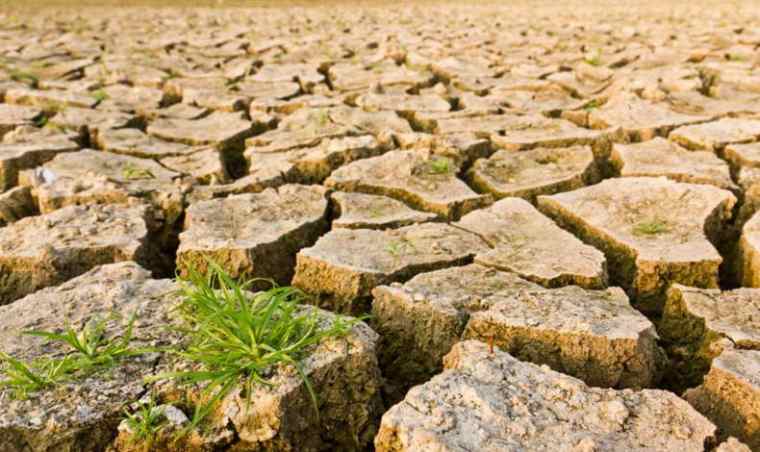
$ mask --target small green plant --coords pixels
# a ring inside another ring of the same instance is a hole
[[[166,419],[162,410],[156,404],[152,396],[147,402],[143,404],[136,412],[131,413],[125,409],[126,422],[131,432],[129,440],[131,444],[141,444],[145,450],[150,451],[158,434],[166,427]]]
[[[585,62],[593,66],[602,66],[601,51],[597,49],[594,53],[588,54],[584,57]]]
[[[252,280],[242,283],[236,281],[217,264],[209,260],[207,273],[203,275],[191,268],[182,282],[182,301],[177,308],[184,325],[178,329],[188,340],[187,345],[169,351],[195,364],[192,370],[164,373],[151,378],[150,380],[172,379],[183,384],[197,384],[205,386],[200,398],[206,402],[196,405],[190,428],[196,427],[235,386],[242,383],[249,402],[255,385],[271,386],[270,374],[277,365],[292,365],[301,377],[318,414],[316,395],[303,369],[301,360],[309,349],[328,337],[345,336],[359,320],[338,316],[327,325],[315,309],[301,307],[299,303],[305,301],[305,295],[295,288],[273,286],[270,290],[253,294],[247,291],[251,284],[261,280]]]
[[[634,235],[640,236],[655,235],[662,233],[668,232],[670,229],[667,223],[661,220],[657,219],[652,219],[654,220],[640,222],[633,227],[633,231]]]
[[[52,387],[63,382],[87,377],[95,373],[112,367],[125,358],[139,355],[145,353],[147,349],[135,349],[130,346],[135,318],[134,314],[129,322],[123,335],[118,338],[106,338],[105,329],[108,319],[94,320],[85,325],[81,331],[77,331],[68,324],[63,333],[36,331],[29,331],[24,334],[46,338],[52,342],[59,342],[67,345],[73,350],[61,358],[40,358],[28,363],[26,363],[0,351],[0,375],[5,377],[0,383],[0,387],[6,387],[12,390],[16,398],[26,398],[28,394]]]
[[[9,74],[10,78],[14,81],[23,82],[21,83],[26,83],[33,86],[37,86],[39,81],[39,77],[33,73],[17,70],[11,70]]]
[[[45,127],[48,123],[48,118],[46,115],[42,114],[41,115],[37,117],[34,121],[35,126],[40,127],[40,128]]]
[[[405,240],[389,243],[384,250],[395,257],[400,256],[414,250],[414,246],[409,242]]]
[[[124,178],[131,180],[140,179],[150,179],[155,177],[151,171],[147,169],[139,167],[135,165],[130,163],[124,167],[122,173]]]
[[[444,157],[434,158],[435,159],[430,160],[429,165],[429,169],[432,174],[449,174],[452,170],[452,166],[451,161],[447,158]]]
[[[599,108],[600,105],[598,101],[599,100],[593,99],[592,100],[585,104],[583,108],[586,112],[590,112],[598,108]]]
[[[91,95],[98,103],[100,103],[109,98],[109,96],[106,91],[102,89],[98,89],[98,90],[92,92]]]

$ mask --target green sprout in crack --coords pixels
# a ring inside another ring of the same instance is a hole
[[[599,108],[600,105],[598,101],[599,100],[593,99],[587,103],[583,106],[583,108],[586,112],[590,112],[598,108]]]
[[[177,309],[183,324],[178,330],[188,338],[184,345],[168,351],[194,364],[192,370],[164,373],[150,378],[149,381],[168,379],[184,384],[203,386],[202,403],[197,405],[189,429],[196,427],[237,385],[243,385],[249,405],[255,386],[272,387],[271,375],[275,368],[282,365],[290,365],[298,372],[312,400],[315,411],[319,415],[316,394],[304,370],[302,360],[311,349],[326,338],[346,336],[359,320],[338,316],[329,322],[314,308],[301,306],[307,296],[295,288],[274,286],[268,290],[256,293],[247,291],[251,284],[260,280],[237,282],[216,263],[209,261],[207,274],[203,275],[190,268],[187,277],[181,281],[182,300]]]
[[[654,219],[650,221],[644,221],[637,224],[633,227],[633,231],[634,235],[641,236],[646,236],[655,235],[668,232],[670,228],[667,223],[658,219]]]
[[[166,419],[163,410],[156,405],[155,401],[152,397],[136,411],[133,414],[125,410],[126,421],[131,433],[129,440],[130,444],[141,444],[145,450],[151,450],[153,443],[158,435],[166,427]]]
[[[131,348],[133,325],[136,317],[133,315],[129,322],[123,335],[117,338],[107,338],[105,329],[108,319],[97,319],[87,323],[79,332],[69,325],[61,332],[28,331],[23,334],[41,337],[50,341],[67,345],[72,350],[61,358],[40,358],[28,363],[13,357],[6,353],[0,352],[0,388],[5,387],[10,389],[16,398],[24,399],[31,393],[50,388],[64,382],[85,378],[98,372],[111,368],[123,359],[143,354],[147,350]]]
[[[430,160],[429,165],[429,171],[433,174],[449,174],[452,170],[452,165],[451,161],[447,158],[443,157],[438,157]]]
[[[139,167],[135,165],[130,163],[124,167],[122,173],[124,178],[131,180],[140,179],[150,179],[155,177],[151,171],[147,169]]]
[[[396,257],[412,252],[414,250],[414,246],[409,242],[405,240],[393,242],[386,246],[385,251],[392,255]]]
[[[18,70],[11,70],[9,74],[10,78],[14,81],[25,83],[34,86],[38,85],[39,80],[38,76],[32,73]]]
[[[593,54],[589,54],[585,56],[584,61],[589,64],[593,66],[601,66],[602,64],[601,55],[601,51],[597,49]]]
[[[91,95],[98,103],[100,103],[109,98],[109,96],[107,92],[102,89],[98,89],[98,90],[92,92]]]

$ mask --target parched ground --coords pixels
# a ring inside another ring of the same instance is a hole
[[[109,313],[137,310],[150,316],[138,326],[145,344],[175,341],[165,330],[177,292],[173,276],[204,267],[211,258],[234,276],[264,278],[303,289],[313,304],[333,313],[370,316],[343,343],[321,343],[307,362],[326,415],[316,418],[294,373],[281,375],[279,388],[261,388],[253,415],[242,408],[242,388],[225,404],[214,433],[201,441],[155,450],[365,450],[396,451],[629,450],[760,451],[760,151],[760,4],[751,1],[567,2],[453,2],[90,1],[0,2],[0,351],[23,360],[60,352],[18,333],[43,326],[52,331]],[[19,401],[0,381],[0,451],[136,450],[119,424],[124,409],[151,391],[150,376],[175,362],[153,355],[101,375]]]

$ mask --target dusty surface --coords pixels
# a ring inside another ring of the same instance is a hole
[[[677,396],[702,384],[701,395],[722,386],[717,357],[758,349],[756,288],[760,285],[760,10],[757,1],[645,0],[632,6],[618,2],[481,1],[466,5],[448,1],[162,0],[63,0],[0,3],[0,304],[55,320],[54,308],[30,308],[18,298],[62,289],[86,293],[95,281],[67,282],[99,265],[131,259],[153,272],[152,278],[171,276],[215,258],[236,277],[265,277],[306,290],[314,304],[332,311],[371,314],[372,332],[362,326],[349,350],[331,349],[312,371],[327,401],[320,422],[303,402],[296,377],[282,375],[283,387],[260,395],[259,406],[278,407],[262,425],[239,414],[240,393],[227,400],[213,437],[203,437],[201,450],[369,450],[385,406],[420,393],[433,403],[466,399],[484,388],[479,381],[450,392],[442,359],[464,337],[503,347],[521,362],[546,363],[560,386],[572,376],[588,384],[617,389],[646,387],[670,391],[636,393],[578,389],[590,409],[574,408],[566,423],[512,404],[539,382],[508,386],[512,365],[491,369],[487,376],[501,392],[484,397],[502,404],[470,404],[453,418],[432,417],[442,433],[413,434],[412,450],[508,450],[537,448],[614,449],[714,449],[713,434]],[[131,452],[119,405],[98,429],[70,436],[78,412],[24,431],[23,452],[107,447]],[[720,413],[718,442],[732,435],[756,448],[748,422]],[[18,426],[57,416],[50,407],[17,416]],[[121,276],[125,292],[150,283],[142,270]],[[98,405],[97,390],[76,381],[82,407]],[[378,447],[395,450],[404,440],[392,428],[378,437]],[[137,372],[122,386],[125,392],[142,387]],[[426,418],[420,404],[403,422]],[[728,441],[719,450],[741,450],[741,444]],[[131,393],[122,396],[125,405],[140,398]],[[613,407],[594,409],[605,396]],[[481,433],[458,436],[469,425]]]
[[[642,450],[650,448],[659,450],[703,451],[705,442],[712,438],[716,429],[714,425],[673,394],[656,390],[633,391],[590,388],[577,379],[528,363],[524,363],[501,351],[490,353],[487,344],[467,340],[455,346],[445,359],[446,370],[425,384],[412,389],[404,400],[390,409],[383,417],[375,445],[378,451],[455,450],[518,450],[524,448],[540,450],[558,450],[568,446],[586,450],[601,448],[611,450]],[[473,410],[480,415],[472,416]]]
[[[725,351],[714,360],[710,371],[705,377],[703,384],[696,388],[688,391],[684,396],[691,404],[721,428],[723,434],[735,436],[755,451],[760,447],[760,421],[757,416],[760,409],[760,351],[737,351]]]
[[[556,195],[539,197],[539,207],[544,212],[578,234],[582,239],[604,251],[607,258],[612,283],[624,287],[639,308],[648,312],[660,312],[664,299],[664,292],[671,282],[710,288],[718,287],[718,269],[723,259],[713,244],[721,240],[736,199],[730,192],[707,185],[677,183],[664,178],[620,178],[607,180],[593,186]]]
[[[238,195],[192,204],[187,210],[184,230],[179,237],[180,243],[177,253],[177,268],[185,275],[190,268],[205,273],[209,259],[216,262],[235,278],[269,278],[280,284],[287,284],[292,277],[296,254],[300,249],[312,245],[326,228],[325,214],[327,207],[326,190],[322,188],[297,185],[286,185],[276,189],[269,189],[260,193]]]

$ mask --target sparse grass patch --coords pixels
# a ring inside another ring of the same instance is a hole
[[[26,83],[34,87],[38,84],[39,80],[38,76],[30,72],[12,69],[9,73],[10,78],[14,81]]]
[[[38,331],[28,331],[23,334],[36,336],[67,345],[73,350],[61,358],[40,358],[28,363],[26,363],[0,351],[0,376],[4,377],[0,382],[0,387],[10,388],[16,398],[26,398],[29,393],[47,389],[63,382],[84,378],[103,370],[111,368],[123,359],[145,353],[147,349],[135,349],[131,345],[133,326],[136,317],[133,315],[129,322],[123,335],[117,338],[107,338],[105,329],[108,319],[96,319],[88,322],[79,332],[68,324],[62,333]]]
[[[597,49],[595,52],[587,54],[584,58],[584,61],[589,64],[593,66],[601,66],[602,64],[601,51]]]
[[[430,160],[428,165],[429,171],[433,174],[447,174],[451,172],[453,166],[450,159],[443,157],[439,157]]]
[[[100,103],[109,98],[108,94],[102,89],[97,90],[90,93],[93,98],[99,103]]]
[[[155,177],[150,170],[143,168],[137,166],[132,164],[127,164],[122,171],[123,177],[130,180],[141,179],[150,179]]]
[[[131,434],[129,439],[131,444],[141,444],[146,451],[150,451],[157,436],[163,429],[166,425],[166,419],[162,410],[156,405],[155,401],[152,397],[135,412],[131,413],[125,410],[126,422],[129,427]]]
[[[590,112],[598,108],[599,108],[600,105],[598,101],[599,100],[593,99],[587,103],[583,106],[583,108],[586,112]]]
[[[640,222],[633,227],[633,231],[634,235],[641,236],[646,236],[655,235],[667,232],[671,229],[666,222],[659,219],[652,219],[654,220]]]
[[[252,294],[247,289],[258,279],[241,283],[234,280],[217,263],[209,262],[207,274],[203,275],[191,268],[182,283],[182,301],[177,309],[184,324],[177,329],[189,340],[184,346],[168,351],[194,364],[193,370],[163,373],[149,380],[171,379],[183,384],[200,385],[204,387],[201,397],[205,402],[196,406],[190,428],[196,427],[233,388],[242,384],[250,401],[255,385],[271,386],[272,371],[279,365],[292,365],[301,377],[318,413],[317,397],[300,361],[312,347],[327,338],[345,336],[359,320],[338,316],[331,322],[326,322],[315,308],[308,308],[300,305],[305,299],[305,294],[294,288],[274,286],[269,290]]]

